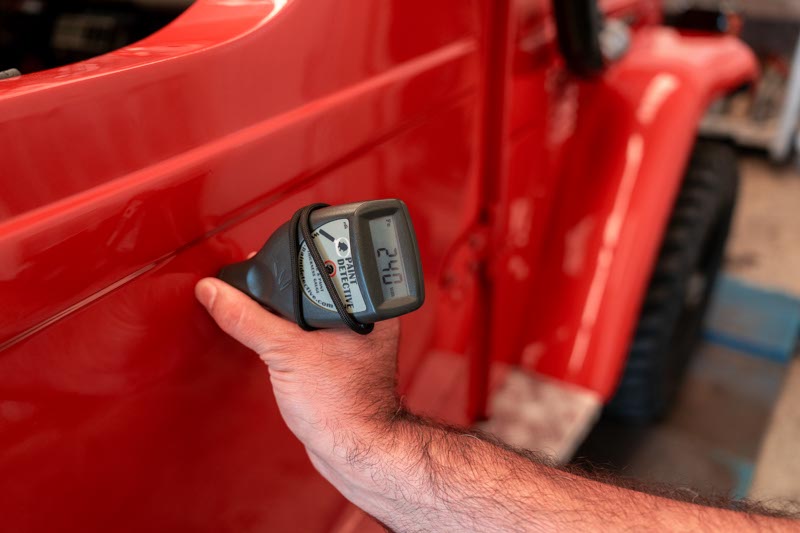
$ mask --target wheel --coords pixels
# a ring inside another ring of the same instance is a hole
[[[699,140],[695,146],[661,246],[629,351],[628,358],[618,389],[606,409],[606,415],[625,421],[640,424],[654,421],[664,416],[673,402],[691,356],[700,338],[704,318],[715,280],[721,265],[737,195],[739,178],[736,155],[732,147],[719,141]]]

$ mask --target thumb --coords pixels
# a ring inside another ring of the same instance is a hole
[[[196,297],[223,331],[249,348],[260,354],[268,353],[277,344],[284,344],[283,339],[288,339],[297,333],[298,326],[269,312],[243,293],[219,279],[205,278],[198,282],[194,289]]]

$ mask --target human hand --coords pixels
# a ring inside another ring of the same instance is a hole
[[[396,356],[398,329],[397,320],[377,324],[371,335],[363,337],[344,329],[303,332],[298,326],[267,311],[238,290],[217,279],[203,279],[196,286],[196,296],[223,330],[259,354],[268,366],[274,391],[284,421],[306,447],[312,463],[344,496],[394,531],[431,531],[624,530],[785,531],[797,529],[797,522],[784,518],[762,517],[738,506],[733,510],[704,507],[697,497],[688,504],[587,479],[540,463],[535,456],[498,444],[494,439],[465,429],[449,427],[402,412],[395,391]]]
[[[366,439],[388,421],[400,407],[395,390],[397,351],[399,329],[397,319],[379,323],[370,335],[362,336],[345,329],[303,331],[294,323],[271,313],[244,294],[219,279],[205,278],[196,285],[195,294],[222,330],[257,353],[268,366],[274,393],[282,416],[290,429],[311,453],[328,459],[337,445],[352,439]]]

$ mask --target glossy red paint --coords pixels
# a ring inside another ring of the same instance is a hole
[[[448,351],[436,334],[470,313],[469,292],[460,291],[461,308],[444,313],[438,284],[452,253],[476,221],[480,177],[484,30],[481,3],[457,0],[432,4],[421,1],[198,2],[171,26],[143,42],[91,61],[0,84],[0,145],[4,146],[0,198],[0,514],[4,531],[140,531],[152,529],[227,531],[322,531],[338,524],[346,502],[311,468],[304,451],[281,423],[262,364],[220,333],[193,299],[193,282],[261,246],[264,239],[301,204],[397,196],[407,200],[420,240],[429,298],[423,310],[404,319],[402,383],[405,388],[435,354],[444,354],[450,375],[466,354]],[[465,422],[466,376],[449,384],[462,391],[460,402],[449,406],[452,420]]]
[[[606,400],[613,394],[624,362],[632,330],[700,119],[713,98],[754,78],[757,69],[754,55],[738,40],[726,37],[685,37],[670,29],[649,26],[636,32],[629,53],[596,81],[583,82],[567,77],[553,65],[518,72],[513,79],[512,107],[518,109],[508,143],[511,179],[505,180],[494,237],[501,245],[493,263],[495,309],[519,308],[517,316],[497,315],[492,327],[494,358],[521,362],[524,368],[593,390]],[[548,102],[542,122],[531,121],[527,110],[531,93],[537,101]]]
[[[752,57],[731,38],[686,39],[653,25],[658,19],[655,1],[609,1],[606,8],[630,18],[638,30],[631,53],[596,83],[579,83],[566,72],[556,50],[548,1],[390,0],[199,1],[172,25],[142,42],[87,62],[0,83],[0,145],[3,149],[0,201],[0,521],[8,531],[276,530],[285,531],[357,530],[358,516],[312,468],[303,451],[281,422],[259,361],[218,331],[192,297],[193,282],[254,249],[300,205],[318,201],[337,203],[376,197],[401,197],[408,203],[417,230],[426,278],[427,301],[423,309],[402,319],[401,385],[413,407],[462,424],[481,414],[488,383],[489,354],[526,365],[606,394],[616,378],[642,286],[701,111],[712,96],[752,75]]]

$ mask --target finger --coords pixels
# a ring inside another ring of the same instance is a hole
[[[206,308],[221,329],[241,343],[260,354],[267,353],[277,345],[284,344],[286,340],[297,334],[297,325],[269,312],[243,293],[220,280],[213,278],[206,278],[199,281],[195,288],[196,297]]]

